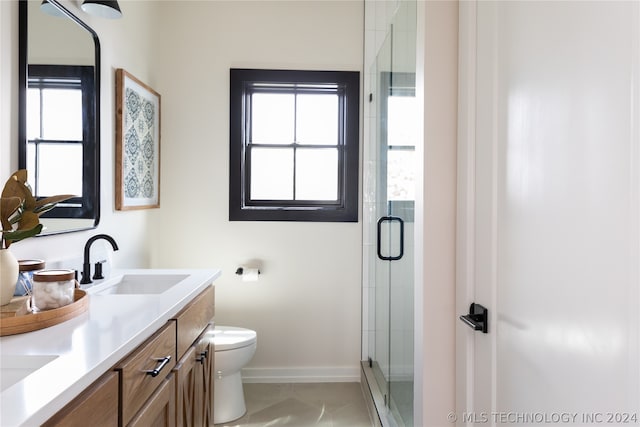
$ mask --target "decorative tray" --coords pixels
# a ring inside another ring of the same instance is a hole
[[[45,328],[61,323],[77,316],[85,312],[88,307],[88,298],[85,291],[78,289],[74,289],[74,302],[65,306],[59,308],[43,311],[24,314],[17,313],[30,297],[26,296],[13,298],[11,302],[4,306],[0,306],[0,336],[13,335],[37,330]]]

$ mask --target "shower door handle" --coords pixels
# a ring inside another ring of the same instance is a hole
[[[399,260],[403,257],[404,253],[404,222],[401,218],[392,216],[383,216],[378,220],[377,225],[377,254],[379,259],[387,261],[394,261]],[[381,240],[382,228],[382,224],[386,222],[394,222],[394,221],[399,223],[400,227],[399,240],[399,251],[398,255],[386,255],[386,256],[382,254],[382,244]]]

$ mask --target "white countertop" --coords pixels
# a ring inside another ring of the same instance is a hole
[[[25,355],[57,356],[54,360],[0,393],[0,426],[4,427],[40,425],[62,408],[82,391],[154,333],[221,274],[219,270],[154,270],[128,270],[114,271],[111,276],[122,274],[189,274],[187,278],[162,294],[140,295],[104,295],[96,294],[104,287],[99,284],[88,289],[89,307],[87,311],[75,318],[51,327],[32,332],[0,338],[0,356],[8,358]]]

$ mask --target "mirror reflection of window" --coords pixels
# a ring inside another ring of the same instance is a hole
[[[30,144],[28,147],[28,153],[27,164],[28,170],[37,170],[36,176],[29,175],[29,184],[32,188],[36,197],[46,197],[50,195],[63,194],[82,194],[82,183],[81,168],[77,167],[70,168],[65,166],[82,159],[81,146],[70,146],[66,144],[41,144],[37,146]],[[70,201],[64,205],[71,205]],[[37,169],[36,167],[36,157],[38,164]]]
[[[82,194],[82,152],[83,148],[82,93],[79,79],[64,80],[42,78],[30,80],[27,95],[29,110],[27,116],[27,169],[36,172],[29,175],[29,182],[36,197],[44,197],[57,194]]]
[[[28,138],[33,139],[37,138],[53,140],[82,140],[82,93],[79,86],[74,89],[52,89],[28,88],[28,101],[30,106],[32,101],[36,104],[32,109],[35,114],[33,124],[28,116]]]

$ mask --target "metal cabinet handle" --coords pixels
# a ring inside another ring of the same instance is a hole
[[[208,356],[208,351],[204,351],[200,353],[200,357],[198,357],[196,358],[196,362],[199,362],[204,365],[205,362]]]
[[[473,329],[477,331],[481,331],[484,333],[488,333],[488,310],[480,304],[471,303],[469,310],[469,314],[465,315],[462,315],[459,317],[461,321]]]
[[[150,375],[150,376],[154,377],[158,376],[163,368],[170,362],[171,358],[171,356],[167,356],[163,358],[154,358],[155,361],[160,362],[156,368],[152,370],[145,370],[146,375]]]
[[[387,261],[394,261],[399,260],[403,257],[404,251],[404,222],[401,218],[392,216],[383,216],[378,220],[377,225],[377,254],[379,259]],[[400,226],[400,241],[399,254],[395,256],[384,256],[382,253],[381,243],[382,225],[385,222],[392,222],[394,221],[399,222]]]

